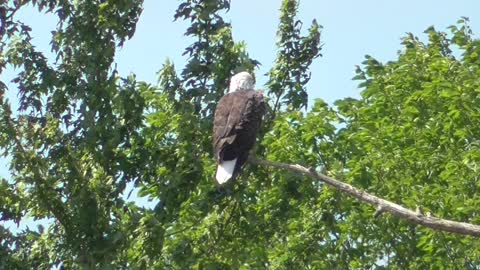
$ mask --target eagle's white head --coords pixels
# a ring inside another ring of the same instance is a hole
[[[255,86],[255,81],[253,77],[249,73],[244,71],[236,74],[231,78],[229,89],[229,92],[233,92],[239,90],[253,90]]]

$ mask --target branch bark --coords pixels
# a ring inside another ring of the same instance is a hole
[[[412,223],[424,226],[434,230],[442,231],[478,237],[480,236],[480,226],[468,223],[448,220],[425,215],[419,212],[416,212],[400,205],[386,200],[358,189],[350,185],[322,174],[312,169],[309,169],[297,164],[289,164],[264,160],[260,160],[254,157],[249,157],[249,162],[255,165],[266,166],[289,170],[289,171],[307,176],[323,182],[328,185],[361,201],[370,204],[377,208],[375,215],[379,215],[383,212],[388,212],[394,216],[405,219]]]

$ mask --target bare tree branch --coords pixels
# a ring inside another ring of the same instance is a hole
[[[298,164],[290,164],[261,160],[250,156],[249,161],[251,164],[274,167],[284,169],[313,178],[323,182],[332,187],[340,191],[358,199],[363,202],[370,204],[377,208],[376,216],[380,215],[383,212],[388,212],[394,216],[405,219],[415,224],[418,224],[430,228],[434,230],[450,232],[459,234],[480,237],[480,226],[468,223],[448,220],[425,215],[419,212],[414,211],[394,203],[370,194],[364,191],[358,189],[350,185],[324,175],[319,173],[312,169],[308,169]]]

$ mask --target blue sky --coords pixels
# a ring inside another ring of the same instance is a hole
[[[322,32],[323,56],[315,61],[312,66],[312,80],[308,86],[310,97],[315,98],[321,97],[329,102],[348,96],[358,96],[357,83],[352,81],[354,66],[360,64],[364,59],[364,55],[369,54],[382,61],[394,60],[400,47],[400,38],[408,31],[424,38],[423,31],[431,25],[441,30],[454,23],[462,16],[468,16],[474,32],[480,32],[480,18],[477,14],[480,9],[480,1],[472,0],[446,1],[424,0],[420,1],[410,0],[397,1],[365,0],[361,1],[345,0],[330,1],[320,0],[300,0],[299,17],[304,23],[305,30],[314,18],[324,27]],[[156,73],[167,58],[172,59],[178,69],[182,68],[186,58],[181,56],[183,49],[192,41],[182,35],[187,25],[181,21],[173,22],[173,14],[180,1],[172,0],[145,0],[143,12],[134,37],[125,44],[117,53],[116,61],[121,75],[127,75],[131,72],[136,74],[138,79],[156,83]],[[259,89],[266,80],[263,76],[271,66],[276,56],[276,28],[278,23],[279,9],[281,0],[233,0],[230,11],[225,19],[233,24],[233,36],[237,41],[244,40],[247,44],[250,55],[262,63],[256,75]],[[38,14],[31,9],[27,9],[18,14],[18,18],[33,27],[34,42],[40,50],[49,55],[50,31],[54,30],[56,23],[54,15]],[[2,77],[11,77],[11,73],[7,71]]]
[[[361,1],[345,0],[335,1],[313,0],[300,0],[299,18],[304,21],[304,28],[307,28],[314,17],[323,26],[322,39],[324,45],[323,56],[312,64],[312,79],[308,87],[310,96],[314,98],[320,97],[330,102],[346,96],[358,96],[357,83],[352,81],[355,65],[362,63],[365,54],[369,54],[382,61],[394,60],[400,47],[400,39],[407,31],[423,37],[423,31],[431,25],[441,30],[454,23],[462,16],[470,17],[472,28],[480,32],[479,1],[440,1],[430,0],[414,1],[410,0],[398,1],[365,0]],[[156,72],[167,57],[171,58],[178,69],[182,67],[185,59],[180,56],[189,40],[183,36],[185,24],[178,22],[172,23],[172,15],[179,1],[166,1],[146,0],[143,15],[138,25],[136,36],[119,51],[117,60],[120,71],[125,74],[131,71],[137,74],[140,79],[154,81]],[[244,40],[247,44],[250,55],[261,62],[262,66],[256,75],[259,82],[258,87],[267,80],[261,76],[267,72],[276,56],[276,29],[278,22],[280,0],[233,0],[231,10],[227,15],[226,20],[232,22],[235,41]]]
[[[354,74],[354,67],[363,61],[366,53],[382,61],[394,60],[400,47],[400,38],[410,31],[424,39],[423,31],[432,25],[441,30],[454,23],[462,16],[469,17],[474,33],[480,33],[480,1],[474,0],[443,1],[429,0],[393,0],[389,1],[375,0],[365,0],[361,1],[347,0],[328,1],[322,0],[301,0],[298,17],[303,20],[305,30],[314,18],[324,27],[322,33],[323,57],[317,59],[311,67],[312,79],[308,86],[310,98],[322,98],[331,103],[338,99],[349,96],[358,97],[359,91],[356,87],[357,83],[351,80]],[[184,48],[192,41],[183,36],[187,24],[181,22],[173,22],[173,14],[180,1],[172,0],[145,0],[143,13],[138,24],[135,36],[118,51],[116,58],[117,66],[121,75],[136,74],[138,79],[152,83],[156,83],[156,74],[167,58],[171,59],[180,70],[185,62],[185,58],[181,56]],[[263,64],[256,74],[259,89],[267,81],[263,75],[269,70],[276,56],[276,28],[278,23],[280,0],[233,0],[230,11],[224,18],[233,24],[233,34],[236,41],[244,40],[247,44],[249,54]],[[30,9],[26,9],[17,14],[18,18],[33,28],[33,42],[39,50],[51,57],[49,46],[51,36],[50,32],[55,29],[56,21],[52,14],[39,14]],[[8,177],[6,161],[0,159],[0,177]],[[10,80],[13,76],[12,69],[7,69],[0,77],[3,82]],[[8,97],[15,103],[16,90],[11,83]],[[142,201],[134,195],[135,200]]]

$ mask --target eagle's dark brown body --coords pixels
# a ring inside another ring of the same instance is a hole
[[[220,166],[223,161],[230,161],[236,159],[233,175],[229,181],[235,178],[243,164],[247,161],[248,155],[255,143],[257,134],[261,124],[263,115],[265,114],[265,105],[262,93],[260,91],[248,90],[240,90],[229,93],[221,98],[217,106],[215,113],[214,121],[213,144],[215,157]]]

